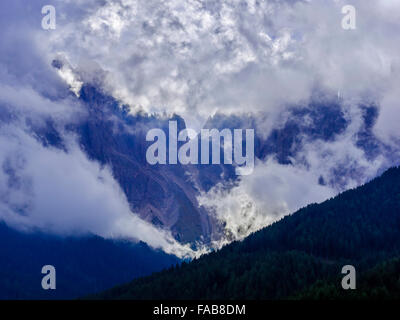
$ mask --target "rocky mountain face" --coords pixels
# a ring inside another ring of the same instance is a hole
[[[146,160],[146,151],[151,143],[146,141],[146,134],[150,129],[159,128],[165,132],[168,140],[168,125],[171,120],[178,121],[178,132],[186,127],[184,120],[176,115],[170,118],[129,113],[129,108],[121,105],[114,99],[93,85],[86,84],[82,87],[79,98],[87,110],[87,114],[77,123],[69,125],[66,129],[77,135],[82,148],[91,159],[111,167],[113,175],[120,185],[128,200],[132,211],[145,220],[163,229],[169,230],[177,240],[183,243],[208,243],[219,238],[223,233],[224,223],[218,220],[203,207],[199,205],[197,197],[202,192],[207,192],[218,183],[226,184],[227,188],[240,179],[231,165],[150,165]],[[333,100],[328,102],[314,102],[306,106],[296,106],[288,108],[284,118],[280,119],[267,133],[263,131],[263,118],[252,116],[230,116],[218,114],[208,120],[203,128],[230,129],[242,129],[255,128],[255,157],[263,161],[272,156],[280,164],[290,164],[302,152],[305,142],[321,141],[332,142],[350,126],[349,117],[344,113],[339,100]],[[373,135],[372,128],[378,113],[376,106],[361,106],[362,114],[362,123],[356,134],[356,144],[372,160],[383,153],[392,154],[389,149]],[[317,183],[333,185],[340,190],[346,177],[356,177],[362,168],[338,164],[328,182],[322,176]],[[45,128],[37,129],[37,136],[41,137],[45,143],[62,148],[63,143],[50,121]]]
[[[150,165],[146,160],[146,150],[151,143],[146,141],[146,134],[149,129],[160,128],[168,133],[168,120],[174,120],[178,121],[178,131],[185,128],[184,120],[176,116],[171,119],[161,119],[140,115],[131,115],[113,99],[103,94],[95,88],[90,86],[83,86],[80,98],[88,107],[89,113],[85,119],[78,125],[69,129],[77,133],[82,147],[91,159],[96,160],[105,165],[111,166],[114,177],[120,184],[131,206],[132,211],[140,215],[144,219],[161,228],[169,229],[177,240],[186,243],[194,243],[198,241],[209,242],[218,225],[197,202],[196,195],[199,191],[191,178],[198,175],[199,169],[194,166],[170,165]]]
[[[227,116],[218,114],[208,120],[205,127],[222,129],[227,128],[256,128],[255,145],[255,157],[263,161],[272,156],[280,165],[293,165],[296,161],[308,166],[307,159],[300,159],[305,156],[304,151],[306,147],[317,142],[328,144],[339,140],[345,135],[349,136],[346,142],[349,147],[353,146],[359,149],[366,161],[372,162],[380,157],[384,160],[377,173],[380,174],[392,166],[397,164],[398,152],[395,148],[386,144],[375,135],[373,128],[379,114],[379,109],[375,104],[363,105],[356,105],[349,107],[357,110],[356,121],[354,115],[346,114],[346,108],[344,108],[340,99],[333,98],[322,100],[317,98],[306,105],[290,106],[269,126],[268,115],[250,116],[239,116],[235,115]],[[318,182],[322,185],[329,185],[341,192],[346,189],[346,182],[350,179],[359,180],[358,184],[365,183],[363,171],[364,167],[357,163],[342,162],[337,161],[332,168],[325,167],[326,170],[332,170],[329,180],[322,179]],[[352,122],[359,122],[355,127]],[[235,176],[227,176],[231,179]]]

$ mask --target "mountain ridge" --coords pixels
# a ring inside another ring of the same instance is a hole
[[[91,292],[127,281],[135,277],[142,276],[169,266],[178,263],[180,260],[159,250],[153,250],[143,242],[133,243],[129,241],[107,240],[97,236],[87,235],[76,237],[64,237],[46,234],[41,232],[32,232],[26,233],[15,230],[0,222],[0,240],[4,245],[0,246],[0,299],[72,299]],[[40,271],[44,265],[54,265],[56,272],[56,280],[57,286],[56,290],[43,290],[40,283],[43,276]]]
[[[88,297],[94,299],[280,299],[296,296],[319,280],[332,283],[340,275],[341,267],[346,264],[353,264],[359,271],[364,272],[377,264],[400,256],[400,167],[395,167],[388,170],[381,176],[360,187],[345,192],[320,204],[312,204],[253,234],[242,241],[233,243],[215,252],[193,261],[147,277],[137,279],[132,282]],[[333,285],[340,286],[340,282],[334,282]]]

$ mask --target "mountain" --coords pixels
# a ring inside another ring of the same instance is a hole
[[[355,128],[340,99],[323,99],[316,97],[306,105],[290,105],[272,124],[265,113],[257,116],[245,115],[240,116],[217,114],[210,118],[204,126],[206,128],[230,129],[239,128],[245,129],[250,128],[256,128],[255,143],[255,156],[262,161],[272,158],[282,165],[292,165],[297,161],[304,162],[304,149],[317,142],[323,142],[326,146],[340,139],[341,135],[352,134],[354,144],[365,156],[368,161],[374,161],[381,157],[388,161],[378,171],[378,175],[397,163],[397,155],[394,149],[387,145],[375,135],[373,128],[379,114],[379,109],[375,104],[365,105],[355,105],[351,107],[360,111],[358,128]],[[345,161],[337,161],[332,168],[326,167],[320,173],[328,178],[323,179],[322,175],[318,184],[330,186],[341,191],[346,190],[346,184],[351,179],[355,181],[360,185],[365,183],[365,166],[356,163]],[[227,176],[230,180],[235,177]]]
[[[365,275],[362,283],[368,282],[368,271],[376,266],[375,274],[381,270],[385,272],[382,277],[381,287],[391,279],[398,291],[398,273],[394,272],[398,266],[398,262],[389,261],[400,256],[400,168],[392,168],[379,177],[360,187],[345,192],[320,204],[312,204],[260,231],[253,234],[241,242],[232,243],[219,251],[150,276],[141,278],[90,297],[96,299],[255,299],[318,298],[317,283],[323,283],[325,287],[334,287],[336,291],[340,291],[341,267],[348,264],[354,265],[358,273]],[[372,297],[371,286],[362,285],[356,294]],[[324,298],[330,298],[329,294],[325,294]]]
[[[79,99],[86,112],[77,122],[67,125],[67,131],[77,136],[82,149],[90,159],[110,167],[113,175],[125,194],[132,211],[148,222],[160,228],[171,232],[175,239],[182,243],[190,243],[193,247],[198,243],[208,245],[213,241],[219,241],[229,233],[225,226],[226,222],[218,219],[214,213],[199,204],[199,197],[220,183],[227,190],[239,183],[240,177],[235,174],[235,168],[230,165],[149,165],[146,160],[146,150],[152,143],[146,141],[146,135],[149,129],[159,128],[167,133],[169,121],[177,121],[179,131],[187,127],[185,122],[179,115],[163,116],[156,116],[139,113],[131,114],[128,108],[114,98],[100,89],[100,85],[85,83],[80,90]],[[281,165],[292,165],[294,160],[305,165],[308,159],[304,159],[304,148],[318,141],[329,143],[334,141],[348,129],[351,124],[341,105],[341,101],[335,98],[322,100],[318,98],[306,105],[288,107],[286,112],[268,128],[268,115],[226,115],[217,113],[209,118],[203,127],[207,129],[244,129],[255,128],[255,157],[263,161],[274,159]],[[354,139],[360,150],[371,162],[382,158],[387,159],[378,170],[379,174],[394,163],[393,152],[375,137],[372,129],[378,115],[377,106],[356,106],[362,114],[359,127]],[[313,183],[328,186],[335,190],[346,190],[349,179],[359,185],[365,181],[365,165],[352,161],[337,160],[333,166],[319,171],[320,176]],[[57,132],[64,130],[49,120],[45,126],[33,129],[35,137],[41,138],[44,144],[63,149],[62,135]]]
[[[182,118],[176,115],[169,117],[159,117],[141,114],[131,114],[128,107],[121,106],[119,102],[93,85],[85,83],[80,92],[80,99],[87,107],[88,113],[79,124],[68,128],[78,135],[82,147],[90,158],[111,167],[115,178],[121,186],[133,210],[143,219],[161,228],[169,230],[179,242],[193,244],[197,242],[208,244],[213,240],[219,240],[224,233],[224,221],[219,221],[203,207],[199,205],[198,198],[201,192],[206,192],[219,183],[224,183],[227,189],[240,179],[231,165],[162,165],[149,165],[146,160],[146,151],[151,143],[145,140],[148,129],[159,128],[167,133],[169,120],[175,120],[178,124],[178,131],[186,128],[186,124]],[[267,136],[260,128],[266,125],[259,124],[266,119],[249,115],[240,116],[217,114],[209,118],[202,128],[209,129],[243,129],[256,128],[255,145],[255,156],[263,161],[271,157],[283,165],[292,164],[293,159],[301,156],[305,144],[310,144],[315,141],[332,142],[351,125],[344,112],[339,100],[316,100],[304,106],[291,106],[281,119],[277,119]],[[377,106],[359,106],[362,113],[361,125],[355,137],[357,145],[371,162],[379,156],[389,159],[387,165],[394,162],[387,147],[374,136],[372,129],[378,115]],[[364,182],[363,166],[345,162],[336,164],[332,172],[324,172],[327,178],[322,177],[316,183],[330,186],[338,190],[344,190],[349,179],[360,183]]]
[[[88,154],[89,158],[108,165],[112,168],[114,178],[118,181],[128,200],[133,211],[145,220],[161,228],[170,230],[176,239],[184,243],[193,243],[200,241],[209,242],[213,233],[217,230],[217,221],[208,215],[204,208],[199,206],[196,196],[198,192],[196,186],[191,180],[191,176],[197,176],[198,169],[194,166],[183,166],[179,164],[170,166],[148,164],[146,160],[146,151],[151,142],[147,142],[145,138],[148,130],[155,128],[160,128],[167,132],[169,121],[175,119],[178,123],[178,131],[186,128],[183,119],[177,116],[163,119],[139,114],[132,115],[114,99],[104,94],[93,86],[87,85],[82,88],[80,98],[88,107],[88,115],[76,126],[71,126],[70,130],[78,134],[83,149]]]
[[[136,277],[143,276],[162,269],[179,262],[177,258],[158,251],[153,250],[143,243],[136,243],[106,240],[96,236],[74,237],[61,237],[48,235],[41,233],[24,233],[13,230],[4,224],[0,223],[0,282],[0,300],[7,299],[72,299],[96,291],[128,281]],[[41,281],[44,276],[41,272],[43,265],[53,265],[56,269],[56,290],[42,290]]]
[[[224,221],[220,221],[203,207],[199,205],[198,196],[220,183],[226,183],[227,189],[240,181],[231,165],[149,165],[145,157],[147,148],[151,143],[145,140],[148,129],[160,128],[167,133],[170,120],[177,121],[179,130],[186,128],[184,120],[176,115],[160,117],[139,113],[131,114],[128,107],[124,106],[93,84],[84,84],[78,97],[71,95],[82,108],[78,118],[66,123],[50,116],[42,121],[24,120],[24,130],[46,147],[56,148],[68,152],[64,139],[72,136],[78,140],[81,148],[90,159],[110,168],[113,176],[123,191],[133,212],[159,228],[170,231],[177,241],[195,246],[198,242],[208,244],[224,236]],[[32,265],[33,256],[29,256],[29,252],[42,252],[39,245],[25,252],[12,244],[24,239],[24,243],[32,244],[44,242],[43,248],[55,247],[66,248],[72,247],[65,256],[71,261],[76,261],[74,267],[69,267],[65,280],[78,276],[80,285],[69,281],[64,291],[60,290],[60,298],[76,296],[98,291],[166,267],[178,260],[151,250],[142,244],[132,248],[131,244],[109,241],[97,237],[75,238],[61,238],[37,233],[29,234],[14,233],[7,227],[1,227],[3,239],[15,252],[2,248],[4,261],[11,261],[1,266],[2,274],[14,280],[6,281],[2,284],[3,297],[42,297],[43,291],[36,291],[38,264]],[[255,151],[256,157],[264,161],[270,157],[276,158],[279,164],[290,164],[293,158],[299,155],[305,136],[307,141],[332,141],[346,129],[348,123],[340,104],[320,102],[306,106],[289,108],[289,114],[267,134],[256,131]],[[372,159],[383,152],[384,147],[373,139],[372,127],[377,115],[376,107],[363,107],[364,115],[362,129],[358,134],[357,142],[365,153]],[[204,128],[243,128],[260,128],[258,121],[265,119],[252,116],[230,116],[217,114],[209,118]],[[116,276],[106,266],[99,268],[83,259],[81,265],[78,260],[78,256],[91,257],[91,252],[105,260],[109,251],[115,251],[110,247],[116,247],[115,252],[124,257],[118,258],[125,267],[117,265],[117,270],[130,270],[126,273],[119,271]],[[288,261],[302,261],[308,265],[321,266],[321,261],[315,258],[313,253],[296,247],[286,250],[288,254],[279,258]],[[320,184],[336,185],[345,179],[359,176],[361,168],[352,165],[348,168],[338,166],[333,181],[320,180]],[[0,106],[0,125],[5,127],[19,117],[10,106]],[[275,241],[259,265],[272,265],[277,258],[276,253],[280,254],[280,242]],[[25,181],[18,181],[16,171],[22,168],[5,164],[3,170],[12,186],[18,187]],[[29,268],[20,274],[26,274],[26,292],[21,291],[25,285],[20,284],[19,275],[11,270],[19,270],[17,263],[26,260]],[[17,207],[19,215],[28,215],[29,206]],[[321,277],[331,272],[330,265],[327,272],[323,263]],[[252,262],[253,256],[246,253],[242,258]],[[129,266],[130,259],[138,259],[138,265]],[[61,256],[54,259],[62,265],[66,262]],[[285,296],[291,293],[288,289],[277,296]],[[81,271],[81,266],[89,266],[93,269]],[[258,237],[254,235],[244,243],[249,243]],[[95,273],[98,280],[91,279],[90,272]],[[48,264],[46,256],[39,263]],[[306,284],[313,284],[312,276]],[[295,270],[287,269],[288,275]],[[329,230],[327,237],[335,231]],[[313,233],[308,234],[303,237],[309,238]],[[57,249],[61,254],[63,249]],[[228,249],[223,249],[218,255]],[[6,193],[3,200],[8,198]],[[80,252],[85,249],[85,254]]]

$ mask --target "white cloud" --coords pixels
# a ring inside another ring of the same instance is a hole
[[[312,202],[320,202],[334,195],[335,191],[330,187],[317,184],[319,177],[316,173],[305,168],[278,164],[274,159],[270,159],[264,163],[257,165],[252,175],[241,177],[240,183],[231,188],[227,189],[220,184],[200,196],[199,203],[207,208],[216,215],[217,219],[225,224],[225,236],[216,243],[217,248],[228,241],[242,239],[252,233],[270,224]]]
[[[206,207],[224,226],[225,234],[216,240],[214,246],[219,247],[233,240],[240,240],[252,233],[311,203],[319,203],[332,197],[345,190],[356,187],[375,177],[384,168],[391,166],[393,160],[385,155],[383,150],[377,157],[369,158],[363,149],[357,145],[357,138],[363,124],[361,109],[349,105],[343,107],[349,123],[345,131],[330,141],[311,138],[305,135],[301,137],[301,150],[291,158],[291,164],[279,164],[272,154],[264,161],[258,160],[252,175],[242,177],[232,185],[220,183],[207,192],[202,192],[198,198],[200,204]]]
[[[168,232],[160,230],[148,223],[142,220],[132,212],[125,196],[120,187],[113,177],[108,167],[101,167],[98,163],[89,161],[77,145],[71,139],[68,152],[57,149],[44,147],[35,139],[21,130],[10,126],[2,126],[0,133],[0,148],[2,152],[0,158],[1,171],[0,196],[0,218],[18,229],[25,230],[33,230],[38,229],[46,232],[64,235],[71,235],[94,234],[107,238],[123,238],[143,241],[155,248],[162,248],[165,252],[182,257],[194,256],[196,253],[187,246],[180,245]]]
[[[307,100],[316,86],[336,92],[340,90],[345,98],[363,97],[367,93],[378,96],[386,82],[390,82],[393,76],[392,66],[398,64],[399,41],[392,41],[398,37],[399,23],[397,11],[398,4],[388,1],[357,0],[352,2],[357,10],[357,28],[354,32],[341,29],[342,9],[346,1],[216,1],[172,0],[164,2],[143,0],[126,0],[122,1],[105,1],[103,5],[87,6],[86,13],[76,21],[72,16],[47,39],[43,39],[54,52],[63,51],[73,63],[78,65],[80,59],[94,60],[105,70],[109,72],[107,82],[108,88],[116,96],[130,103],[134,110],[142,108],[150,112],[177,112],[190,121],[203,120],[216,112],[235,113],[243,110],[280,112],[283,105]],[[60,10],[70,11],[71,2],[64,6]]]

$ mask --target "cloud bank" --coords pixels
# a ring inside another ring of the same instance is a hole
[[[188,246],[181,245],[167,232],[158,229],[141,219],[132,212],[125,196],[108,167],[103,167],[98,163],[89,160],[77,144],[74,135],[63,132],[63,149],[47,146],[44,138],[40,136],[40,130],[34,131],[32,127],[39,128],[44,125],[46,119],[63,119],[58,121],[57,126],[64,121],[70,122],[75,118],[79,118],[84,111],[70,100],[56,102],[47,99],[30,89],[14,88],[0,86],[1,97],[0,101],[2,114],[7,118],[0,126],[0,219],[20,230],[27,231],[38,230],[61,235],[75,235],[94,234],[107,238],[121,238],[144,241],[154,248],[162,248],[165,252],[182,257],[192,257],[197,254]]]
[[[7,127],[3,127],[0,136],[0,146],[2,153],[0,160],[2,167],[0,174],[0,203],[1,213],[0,218],[18,229],[28,231],[37,229],[56,234],[77,236],[91,233],[107,238],[123,238],[143,241],[155,248],[162,248],[165,252],[182,257],[191,257],[195,253],[187,246],[181,246],[169,233],[157,229],[150,224],[142,220],[131,211],[125,196],[108,168],[102,168],[99,164],[90,161],[74,143],[68,148],[68,153],[61,150],[43,147],[39,142],[20,130]]]
[[[283,106],[308,100],[317,87],[335,93],[340,91],[342,96],[349,99],[383,99],[398,71],[399,61],[398,55],[399,49],[398,39],[399,21],[398,17],[399,5],[396,1],[351,1],[357,11],[357,29],[349,31],[341,28],[342,15],[341,8],[348,3],[344,1],[266,1],[219,0],[215,1],[175,0],[165,1],[122,0],[100,2],[80,1],[74,6],[70,1],[63,5],[56,2],[61,13],[73,12],[73,8],[80,8],[81,14],[60,20],[57,31],[47,34],[37,34],[41,41],[46,43],[50,55],[59,51],[64,52],[73,64],[84,69],[87,61],[96,61],[107,74],[103,83],[115,96],[130,104],[133,110],[143,109],[149,112],[175,112],[181,114],[192,127],[198,126],[196,118],[205,119],[216,112],[232,113],[245,111],[252,112],[281,112]]]

